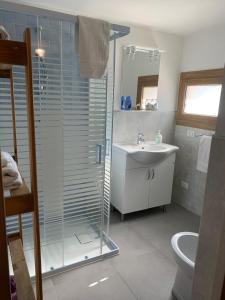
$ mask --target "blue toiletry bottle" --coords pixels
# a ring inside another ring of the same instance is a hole
[[[132,100],[131,96],[126,96],[125,103],[125,110],[131,110],[132,104]]]
[[[126,96],[121,96],[121,110],[125,110]]]

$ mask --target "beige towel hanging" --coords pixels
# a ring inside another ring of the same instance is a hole
[[[92,78],[97,79],[102,78],[105,72],[108,60],[109,54],[110,29],[110,24],[104,21],[86,17],[80,16],[78,17],[79,23],[79,46],[80,68],[80,76],[83,78]]]

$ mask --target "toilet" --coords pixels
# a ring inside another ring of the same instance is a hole
[[[193,279],[194,269],[198,243],[198,234],[191,232],[181,232],[174,235],[171,240],[171,244],[173,249],[174,256],[177,264],[177,271],[175,281],[173,286],[172,293],[178,300],[191,300],[191,298]]]

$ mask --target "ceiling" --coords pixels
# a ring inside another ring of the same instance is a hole
[[[225,24],[225,0],[121,0],[40,0],[12,0],[11,2],[21,3],[53,10],[59,11],[76,15],[79,14],[95,17],[123,24],[137,24],[151,27],[157,30],[173,33],[181,35],[186,35],[199,30],[222,24]]]

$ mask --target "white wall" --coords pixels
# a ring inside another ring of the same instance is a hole
[[[216,27],[202,31],[197,32],[189,36],[184,39],[184,46],[183,50],[181,67],[181,71],[189,71],[209,69],[218,68],[223,68],[225,61],[225,26]]]
[[[176,145],[180,146],[180,150],[177,156],[175,171],[175,176],[173,194],[173,200],[177,202],[194,213],[201,215],[203,206],[206,181],[206,174],[200,172],[196,170],[197,159],[199,143],[200,139],[199,138],[187,136],[187,132],[190,130],[194,131],[196,135],[203,134],[213,134],[213,132],[180,126],[176,126],[175,131],[175,141]],[[181,64],[181,71],[190,71],[220,68],[224,68],[225,58],[225,27],[223,26],[197,32],[189,36],[185,37]],[[181,187],[181,180],[186,181],[189,185],[188,191]]]
[[[116,79],[115,86],[115,103],[114,107],[115,111],[114,118],[114,132],[113,136],[114,142],[136,142],[137,134],[140,131],[144,133],[147,140],[153,139],[157,129],[161,129],[165,142],[172,142],[174,133],[174,125],[177,95],[177,90],[179,81],[180,63],[182,48],[182,38],[175,35],[153,31],[149,28],[135,26],[131,26],[131,33],[127,36],[118,40],[116,50],[116,70],[115,75]],[[159,86],[158,90],[159,112],[118,112],[120,109],[121,83],[122,61],[122,46],[132,44],[145,47],[159,47],[160,50],[166,50],[161,56],[159,75]]]

